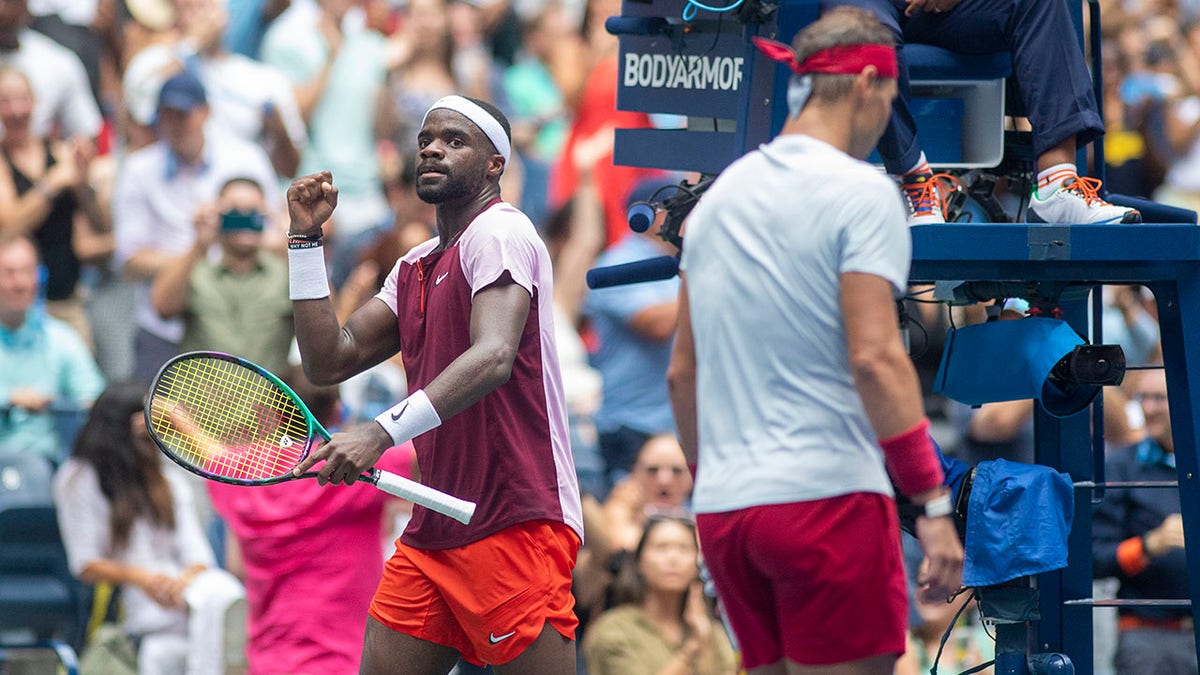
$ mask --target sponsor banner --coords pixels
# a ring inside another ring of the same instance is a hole
[[[738,91],[745,82],[743,67],[745,59],[741,57],[722,57],[670,54],[652,54],[628,52],[623,55],[622,81],[623,87],[647,87],[671,89],[688,89],[722,91]]]
[[[621,36],[618,109],[728,119],[735,119],[744,113],[746,97],[751,87],[754,61],[740,30],[732,22],[728,22],[719,34],[701,32],[688,35],[682,42],[662,36]]]

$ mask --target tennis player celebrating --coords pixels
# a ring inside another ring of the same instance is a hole
[[[425,483],[478,504],[470,526],[418,506],[387,565],[370,609],[361,672],[444,675],[461,656],[474,664],[494,664],[498,673],[574,673],[575,666],[573,600],[570,591],[572,571],[582,534],[581,504],[567,434],[566,412],[551,319],[551,269],[548,253],[527,216],[500,200],[499,180],[510,155],[510,130],[503,113],[483,101],[448,95],[428,110],[418,136],[417,195],[437,207],[438,236],[406,253],[390,273],[381,291],[339,327],[329,295],[321,247],[321,228],[337,206],[337,191],[328,172],[301,177],[288,188],[291,291],[299,346],[308,378],[319,384],[338,383],[401,351],[411,394],[372,422],[335,435],[297,468],[298,473],[325,459],[318,480],[349,485],[388,448],[412,438]]]
[[[779,137],[731,165],[704,195],[688,220],[678,334],[669,372],[672,399],[686,455],[700,466],[693,497],[703,551],[750,673],[891,673],[897,656],[905,650],[906,591],[896,512],[889,478],[925,512],[916,528],[927,559],[917,579],[924,597],[944,598],[960,584],[963,552],[949,515],[951,508],[923,414],[918,381],[899,336],[894,297],[907,286],[911,244],[897,187],[863,161],[885,126],[896,91],[897,63],[891,33],[866,11],[844,7],[827,14],[798,33],[793,47],[766,45],[796,71],[788,87],[789,116]]]

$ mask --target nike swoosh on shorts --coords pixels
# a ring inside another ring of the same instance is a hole
[[[500,636],[496,636],[493,632],[489,634],[488,639],[491,644],[496,644],[513,636],[517,633],[515,630]]]

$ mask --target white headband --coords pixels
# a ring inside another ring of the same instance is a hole
[[[422,127],[432,111],[440,108],[454,111],[464,116],[478,127],[491,141],[500,155],[504,158],[506,166],[509,161],[511,151],[509,139],[499,121],[490,113],[480,106],[464,97],[456,95],[449,95],[438,100],[429,108],[422,120]]]

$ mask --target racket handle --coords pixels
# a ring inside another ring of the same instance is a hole
[[[394,496],[406,499],[437,512],[455,519],[464,524],[469,523],[476,508],[476,504],[458,498],[390,472],[374,469],[370,473],[370,480],[377,488]]]

